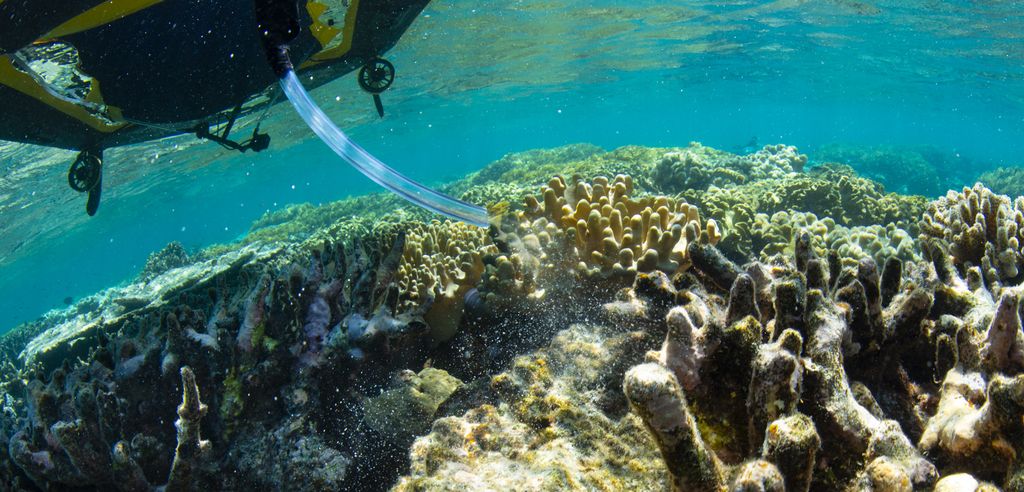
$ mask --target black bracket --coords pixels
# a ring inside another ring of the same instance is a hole
[[[99,206],[102,188],[102,170],[103,162],[102,149],[87,149],[80,152],[68,170],[68,184],[74,190],[80,192],[89,192],[86,206],[87,215],[91,216],[95,215]]]
[[[225,148],[238,151],[243,153],[249,150],[259,152],[268,148],[270,141],[270,136],[266,133],[259,133],[260,126],[258,123],[253,131],[252,135],[248,140],[241,142],[236,142],[228,139],[231,130],[236,121],[241,109],[240,105],[235,107],[230,115],[226,125],[220,135],[215,134],[210,132],[208,123],[202,123],[196,126],[195,131],[197,137],[201,139],[211,140]]]
[[[372,95],[375,106],[380,117],[384,117],[384,109],[380,95],[392,85],[395,77],[395,67],[388,61],[379,57],[373,57],[360,68],[358,75],[358,82],[361,88]]]

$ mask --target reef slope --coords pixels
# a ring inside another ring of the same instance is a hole
[[[4,490],[662,490],[1024,490],[1024,332],[1021,327],[1021,283],[1024,278],[1024,197],[1001,196],[978,184],[935,199],[900,195],[840,164],[815,164],[792,147],[774,144],[742,157],[694,143],[680,148],[625,147],[608,152],[586,144],[509,155],[445,189],[491,208],[496,220],[489,230],[433,220],[387,196],[360,197],[319,207],[298,206],[263,216],[242,241],[190,253],[174,243],[152,257],[138,278],[17,328],[0,339],[0,383],[4,389],[0,483]]]

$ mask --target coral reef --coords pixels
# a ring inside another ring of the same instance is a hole
[[[980,175],[977,180],[995,193],[1015,198],[1015,197],[1024,196],[1024,168],[1018,167],[1003,167],[991,170]]]
[[[938,196],[957,181],[952,181],[948,184],[942,184],[943,174],[937,172],[934,166],[923,154],[912,149],[887,146],[875,146],[869,147],[835,144],[831,144],[822,147],[815,152],[815,159],[821,162],[838,162],[850,165],[858,174],[879,182],[889,188],[904,194],[918,194],[928,196]]]
[[[880,184],[857,176],[852,170],[844,166],[829,165],[813,168],[806,173],[792,174],[782,178],[753,181],[747,184],[725,188],[713,187],[704,192],[684,192],[683,196],[699,206],[714,199],[703,196],[727,194],[737,196],[759,213],[772,214],[780,211],[793,210],[812,213],[820,217],[829,217],[843,226],[895,224],[906,229],[918,219],[926,204],[926,198],[887,193]]]
[[[139,275],[140,279],[151,279],[171,269],[185,266],[190,263],[188,254],[184,247],[180,242],[175,241],[170,243],[163,249],[150,255]]]
[[[913,194],[936,198],[951,188],[956,188],[967,182],[977,179],[974,173],[987,167],[986,163],[975,162],[957,153],[951,152],[933,147],[921,146],[911,147],[907,146],[879,145],[870,146],[843,144],[828,144],[814,150],[813,154],[816,162],[837,162],[849,165],[861,176],[880,182],[889,189],[902,194]]]
[[[479,395],[464,399],[484,402],[435,421],[429,434],[417,440],[411,449],[411,472],[401,479],[393,491],[452,490],[648,490],[657,489],[665,472],[653,443],[636,417],[624,412],[619,382],[625,369],[624,360],[630,354],[638,355],[637,340],[624,339],[609,327],[579,324],[559,333],[546,348],[516,359],[506,371],[466,387]],[[611,402],[594,397],[608,392]],[[610,416],[605,412],[608,407],[621,408]]]
[[[926,206],[926,200],[919,196],[906,196],[886,192],[879,184],[857,176],[848,167],[835,165],[815,167],[806,173],[789,173],[777,178],[749,179],[746,183],[730,186],[710,186],[706,189],[682,189],[680,195],[683,199],[699,207],[705,215],[718,223],[722,236],[720,247],[724,254],[738,262],[758,257],[767,244],[786,242],[787,216],[773,217],[779,213],[798,216],[793,221],[804,221],[804,226],[818,230],[822,235],[838,226],[845,228],[866,227],[872,231],[859,233],[858,246],[873,250],[884,245],[867,246],[875,241],[868,238],[872,234],[879,238],[884,228],[886,236],[896,235],[895,229],[902,229],[913,238],[917,233],[917,223]],[[904,243],[904,238],[887,237],[888,242]],[[806,222],[819,219],[827,223],[812,225]],[[905,246],[900,253],[905,258],[909,253]],[[799,214],[811,214],[805,218]]]
[[[1012,200],[978,185],[933,201],[890,193],[844,166],[831,164],[804,171],[806,160],[793,146],[771,146],[743,157],[694,144],[681,148],[624,147],[610,152],[584,145],[512,154],[445,189],[489,206],[496,218],[489,230],[429,219],[420,211],[403,211],[392,197],[358,197],[320,207],[296,206],[263,216],[243,240],[186,254],[172,243],[137,278],[11,331],[0,340],[0,435],[8,446],[0,454],[0,489],[16,491],[69,490],[589,490],[1024,490],[1024,330],[1021,325],[1024,198]]]
[[[158,463],[162,451],[152,438],[142,433],[135,434],[129,441],[121,420],[128,411],[125,401],[121,400],[110,390],[113,385],[110,371],[98,364],[91,368],[92,381],[74,381],[61,369],[55,370],[46,388],[37,379],[28,389],[35,404],[28,426],[10,437],[9,450],[11,459],[34,484],[44,488],[47,482],[70,487],[88,484],[128,491],[144,491],[157,490],[147,478],[163,474],[167,482],[158,490],[177,491],[191,490],[195,485],[197,471],[206,464],[211,446],[210,441],[200,439],[200,424],[207,411],[207,406],[201,402],[195,375],[189,367],[182,367],[180,371],[182,396],[174,426],[177,430],[177,443],[171,463]]]
[[[659,159],[652,172],[652,185],[655,190],[664,193],[678,193],[688,190],[705,190],[711,186],[722,187],[743,184],[753,181],[783,178],[792,173],[800,173],[807,162],[807,156],[798,153],[796,147],[781,145],[768,145],[758,152],[745,156],[737,156],[700,145],[695,142],[683,150],[666,153]]]
[[[880,265],[893,256],[899,260],[913,262],[921,260],[918,246],[908,232],[891,223],[886,226],[877,225],[846,227],[837,224],[830,218],[819,219],[814,214],[794,211],[783,211],[771,215],[763,214],[756,215],[749,235],[751,246],[757,250],[761,259],[766,259],[775,254],[792,255],[798,235],[805,232],[810,235],[811,246],[819,257],[827,258],[832,251],[840,258],[856,262],[868,256]]]
[[[101,489],[123,482],[127,490],[150,490],[143,484],[160,482],[168,476],[189,476],[199,489],[235,489],[291,483],[304,490],[362,488],[369,472],[353,458],[360,453],[379,463],[404,460],[403,442],[374,446],[391,429],[370,425],[373,405],[365,402],[367,394],[390,379],[395,367],[423,365],[434,343],[426,315],[442,302],[416,297],[433,288],[410,270],[401,272],[405,255],[422,266],[424,249],[438,261],[427,279],[462,279],[459,249],[487,236],[450,225],[416,224],[409,233],[374,233],[348,242],[331,238],[330,230],[295,246],[268,246],[254,243],[217,258],[194,263],[88,299],[92,309],[67,313],[17,355],[19,376],[4,385],[14,398],[6,400],[3,434],[11,443],[11,480],[23,487],[70,484]],[[193,443],[180,449],[185,461],[173,459],[173,433],[154,424],[174,420],[161,409],[174,409],[166,399],[178,369],[186,364],[196,372],[183,373],[186,390],[194,380],[207,389],[210,412],[188,393],[179,413],[181,441]],[[208,453],[194,422],[203,416],[204,438],[219,444]],[[240,471],[226,478],[215,472],[224,469]],[[174,479],[165,489],[183,490]],[[318,473],[311,475],[307,469],[315,462]],[[435,396],[434,407],[447,395]],[[265,467],[263,456],[276,464]],[[429,427],[429,413],[420,425]]]

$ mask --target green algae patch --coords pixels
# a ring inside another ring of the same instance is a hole
[[[241,379],[239,375],[240,371],[236,368],[232,368],[225,377],[222,383],[222,396],[219,408],[219,414],[222,422],[229,426],[233,426],[234,421],[240,416],[243,411],[245,406],[242,394],[242,388]]]

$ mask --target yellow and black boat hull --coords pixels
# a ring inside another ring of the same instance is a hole
[[[71,149],[103,149],[192,131],[203,124],[213,123],[222,113],[242,105],[274,84],[277,79],[267,63],[256,26],[254,0],[0,0],[0,129],[0,139]],[[290,57],[311,87],[326,83],[359,67],[392,47],[430,0],[323,0],[299,2],[301,34],[289,45]],[[57,44],[71,48],[75,55],[76,72],[89,77],[75,99],[67,97],[27,66],[23,54],[36,47]]]

